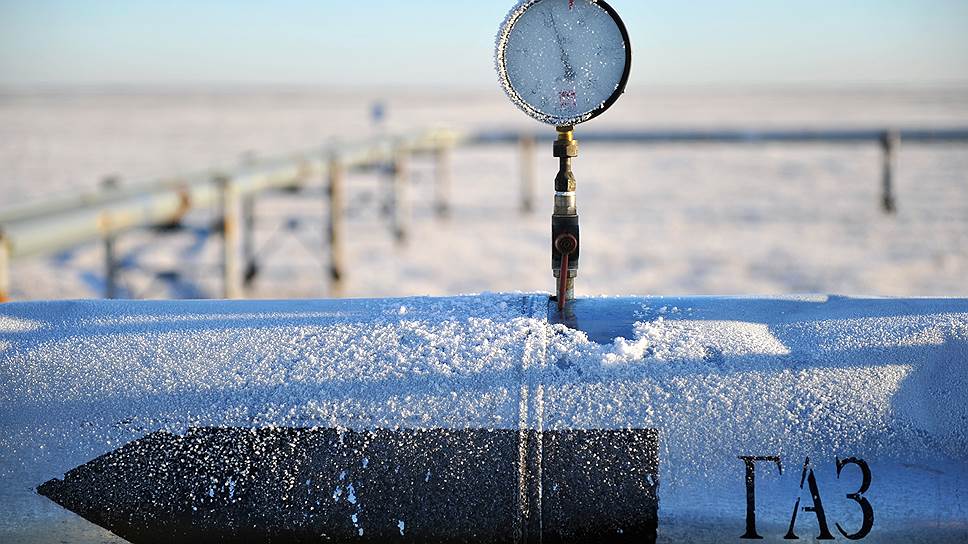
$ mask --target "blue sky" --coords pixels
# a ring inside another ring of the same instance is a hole
[[[381,85],[478,87],[495,83],[492,67],[493,35],[512,2],[500,0],[285,0],[267,1],[233,0],[0,0],[0,85],[75,84],[94,85],[117,84],[214,85],[238,83],[354,87]],[[968,81],[968,0],[815,0],[811,1],[721,0],[664,1],[611,0],[629,27],[634,51],[633,82],[657,85],[740,85],[876,83],[935,83]]]

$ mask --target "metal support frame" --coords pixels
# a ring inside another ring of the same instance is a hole
[[[747,144],[779,143],[786,144],[830,143],[834,144],[879,143],[884,151],[883,158],[884,164],[881,180],[882,192],[880,207],[887,213],[896,213],[896,193],[897,153],[901,142],[915,144],[968,143],[968,127],[950,127],[952,128],[858,129],[831,129],[709,130],[620,130],[583,132],[582,139],[585,143],[631,143],[655,145],[664,144],[710,144],[714,143]],[[531,148],[526,140],[529,136],[517,131],[489,131],[475,134],[464,139],[463,143],[471,145],[518,144],[522,154],[522,203],[527,202],[524,191],[528,188]],[[537,140],[544,142],[551,140],[548,134],[539,134]]]
[[[105,245],[107,276],[112,268],[107,262],[116,262],[116,245],[107,236],[117,237],[123,232],[137,228],[176,224],[187,212],[213,205],[221,208],[226,220],[226,245],[223,252],[223,294],[228,297],[242,296],[240,260],[237,254],[240,225],[238,207],[238,198],[273,189],[281,189],[302,185],[307,177],[323,171],[329,154],[339,153],[344,168],[365,168],[394,162],[394,149],[404,150],[408,153],[428,153],[440,148],[442,136],[452,145],[460,145],[467,137],[447,131],[425,131],[405,138],[393,139],[382,137],[363,142],[331,145],[325,148],[257,162],[249,158],[236,167],[192,173],[138,183],[129,183],[109,191],[103,189],[51,197],[43,202],[14,206],[0,210],[0,231],[4,240],[0,257],[0,297],[10,297],[10,264],[12,260],[68,249],[82,243],[98,241]],[[222,188],[212,181],[221,176],[232,179],[231,187]],[[405,215],[399,214],[401,228]]]
[[[329,296],[335,298],[343,295],[345,273],[344,258],[344,180],[345,170],[338,156],[334,154],[329,160],[329,166],[327,176],[327,188],[326,193],[328,204],[327,229],[325,238],[327,241],[329,253],[328,271],[329,281]]]
[[[531,214],[534,210],[534,200],[536,173],[535,151],[536,143],[536,138],[532,135],[522,135],[519,139],[520,165],[520,212],[524,214]]]
[[[215,180],[220,196],[220,204],[222,220],[221,225],[223,240],[222,254],[223,292],[223,298],[233,299],[242,297],[242,290],[239,260],[239,196],[232,179],[226,176],[217,176]]]
[[[897,212],[895,189],[898,158],[898,153],[901,141],[901,137],[899,132],[895,130],[884,131],[880,143],[882,151],[882,189],[881,200],[882,210],[887,214],[896,214]]]
[[[8,207],[0,211],[0,297],[10,297],[10,262],[16,259],[63,250],[86,242],[99,241],[105,245],[106,283],[117,282],[111,271],[117,263],[116,242],[108,239],[131,229],[176,223],[188,212],[218,203],[221,192],[213,182],[214,171],[204,171],[138,183],[129,183],[110,191],[100,190],[54,196],[42,202]],[[889,130],[881,129],[670,131],[626,131],[582,132],[584,142],[660,144],[667,143],[881,143],[882,161],[880,207],[887,213],[897,213],[897,167],[900,144],[968,143],[968,127]],[[369,168],[394,162],[402,149],[410,153],[436,152],[442,145],[442,131],[431,131],[400,139],[380,138],[348,145],[335,145],[256,164],[249,160],[242,167],[218,171],[233,179],[234,192],[240,195],[256,194],[262,191],[299,185],[307,173],[321,172],[330,153],[339,153],[344,169]],[[534,210],[535,163],[534,150],[536,141],[551,142],[550,134],[526,134],[516,131],[458,133],[444,132],[448,147],[468,145],[517,144],[520,152],[520,208],[526,213]],[[397,160],[391,188],[386,191],[388,201],[395,195],[404,204],[405,160]],[[393,210],[394,233],[401,241],[406,238],[408,210]],[[230,269],[235,260],[225,257]]]

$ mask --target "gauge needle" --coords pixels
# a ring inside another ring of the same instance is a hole
[[[564,40],[558,29],[554,15],[553,8],[549,8],[548,14],[551,26],[555,34],[556,40],[560,50],[561,56],[561,60],[564,66],[565,71],[564,76],[565,80],[573,82],[576,78],[576,73],[573,68],[564,46]]]

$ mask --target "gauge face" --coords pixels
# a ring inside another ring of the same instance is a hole
[[[525,0],[512,10],[502,27],[497,39],[496,62],[501,83],[514,103],[529,115],[542,122],[558,126],[572,125],[589,120],[607,109],[623,91],[630,71],[631,53],[627,32],[616,12],[606,2],[593,0]]]

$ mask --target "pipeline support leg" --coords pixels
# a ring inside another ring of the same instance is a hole
[[[407,241],[409,233],[410,205],[408,198],[408,184],[409,180],[408,163],[408,155],[405,150],[400,149],[395,152],[393,169],[392,208],[392,231],[397,245],[404,245]]]
[[[118,297],[118,290],[117,285],[119,268],[116,253],[116,244],[117,236],[111,231],[110,216],[105,214],[101,220],[108,219],[102,222],[102,226],[104,230],[104,237],[103,241],[104,253],[105,275],[105,286],[104,297],[107,299],[114,299]],[[116,176],[107,176],[101,182],[101,189],[106,192],[116,191],[120,185],[120,179]]]
[[[535,166],[535,138],[530,135],[525,135],[521,137],[519,144],[520,156],[520,212],[524,214],[531,214],[534,210],[534,192],[536,175]]]
[[[344,193],[343,186],[344,170],[342,165],[336,157],[330,159],[327,177],[328,217],[326,239],[328,243],[329,255],[329,296],[334,298],[342,296],[344,285],[344,266],[343,225]]]
[[[452,170],[451,166],[452,148],[449,143],[442,143],[435,151],[435,201],[434,208],[437,219],[443,219],[448,218],[450,214],[450,195]]]
[[[245,266],[243,281],[245,287],[250,287],[258,274],[259,268],[255,252],[255,228],[256,224],[255,215],[255,195],[247,195],[241,199],[242,211],[242,253]]]
[[[0,303],[10,301],[10,296],[11,282],[10,265],[11,257],[9,244],[1,231],[0,234]]]
[[[239,205],[237,192],[230,178],[221,177],[216,180],[219,187],[221,204],[223,244],[222,261],[223,283],[223,298],[229,299],[240,298],[242,294],[238,247],[239,243]]]
[[[896,176],[898,156],[898,149],[900,145],[900,134],[896,131],[888,131],[883,134],[881,139],[882,157],[882,189],[881,202],[883,212],[887,214],[893,214],[897,213],[896,198],[894,188]]]
[[[117,282],[118,270],[119,269],[116,254],[116,236],[111,233],[107,233],[104,238],[105,277],[105,290],[104,295],[106,299],[113,299],[118,298]]]

